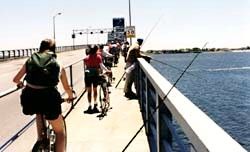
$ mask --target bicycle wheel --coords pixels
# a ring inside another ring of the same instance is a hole
[[[37,117],[41,119],[42,131],[42,140],[37,141],[34,145],[32,149],[32,152],[49,152],[50,147],[49,146],[50,142],[48,136],[48,130],[47,125],[48,127],[48,122],[45,120],[43,115],[37,115]]]
[[[56,150],[55,146],[56,136],[54,131],[53,130],[51,125],[50,124],[47,128],[47,133],[48,137],[47,138],[49,141],[48,146],[49,144],[48,148],[49,147],[50,152],[55,152]]]
[[[106,115],[106,102],[104,97],[101,102],[101,113],[103,116]]]
[[[101,111],[101,115],[102,114],[104,105],[103,105],[102,92],[102,84],[100,84],[99,93],[99,99]]]
[[[109,109],[110,105],[110,101],[109,90],[107,86],[106,91],[105,100],[106,98],[105,103],[105,113],[107,113]]]
[[[48,137],[49,141],[48,146],[49,144],[48,148],[50,151],[48,152],[56,152],[56,146],[55,141],[56,143],[56,137],[55,133],[52,128],[50,124],[47,128],[48,128]],[[65,144],[64,146],[66,151],[67,145],[67,135],[66,124],[65,119],[63,119],[63,123],[65,132],[64,140],[65,138]]]
[[[104,91],[104,98],[102,104],[102,112],[103,116],[106,116],[109,109],[110,103],[109,92],[108,87],[105,87],[103,91]]]
[[[36,142],[32,149],[32,152],[50,152],[49,149],[50,149],[49,146],[49,140],[45,139],[44,140],[38,141]]]

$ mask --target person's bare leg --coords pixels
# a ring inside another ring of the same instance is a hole
[[[93,87],[94,97],[94,104],[97,104],[97,87]]]
[[[87,93],[89,94],[87,94],[89,106],[91,105],[92,92],[92,88],[91,87],[87,87]]]
[[[36,119],[37,133],[37,139],[38,141],[43,139],[43,126],[44,128],[43,124],[42,115],[40,114],[36,114]]]

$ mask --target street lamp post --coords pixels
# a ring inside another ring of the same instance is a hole
[[[86,38],[86,42],[88,46],[88,35],[89,29],[87,28]]]
[[[73,30],[72,38],[73,40],[73,50],[75,50],[75,30]]]
[[[88,42],[86,42],[88,46],[89,42],[89,34],[91,30],[91,26],[88,26],[86,29],[86,40]]]
[[[131,28],[131,9],[130,0],[129,1],[129,25]],[[130,45],[132,45],[132,38],[130,36]]]
[[[61,15],[63,13],[58,12],[60,13],[55,14],[53,17],[53,35],[54,41],[56,37],[55,34],[55,19],[57,15]]]

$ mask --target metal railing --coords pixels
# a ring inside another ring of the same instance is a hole
[[[39,48],[29,48],[27,49],[23,49],[7,50],[1,50],[0,53],[0,61],[8,60],[11,59],[15,59],[20,58],[27,57],[31,56],[31,54],[39,50]],[[75,45],[73,46],[60,46],[56,47],[56,52],[58,53],[62,52],[75,50],[87,48],[87,45]]]
[[[219,152],[223,151],[230,152],[246,152],[246,150],[230,136],[210,118],[196,106],[177,89],[170,84],[162,75],[143,59],[139,59],[138,73],[137,82],[138,86],[137,88],[140,100],[139,100],[145,127],[145,128],[149,143],[151,152],[166,152],[176,151],[185,152],[189,151],[202,152]],[[171,92],[168,91],[172,88]]]
[[[83,82],[81,83],[79,83],[79,81],[83,81],[83,77],[82,73],[78,71],[80,67],[80,71],[82,71],[83,67],[83,64],[82,59],[79,60],[71,64],[65,66],[66,73],[68,77],[71,87],[75,90],[77,95],[77,99],[73,102],[72,102],[71,106],[68,111],[64,113],[64,117],[65,119],[70,112],[71,112],[74,107],[78,102],[81,98],[85,92],[85,87]],[[33,118],[19,130],[10,137],[9,138],[6,142],[2,143],[0,143],[0,151],[3,151],[10,145],[19,137],[35,122],[35,118]],[[1,93],[0,94],[0,98],[2,98],[11,94],[19,90],[19,88],[15,87]],[[19,98],[20,97],[15,98],[18,100]],[[65,94],[65,92],[61,93],[64,94]]]

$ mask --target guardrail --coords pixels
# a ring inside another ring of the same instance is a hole
[[[79,83],[79,81],[83,81],[83,77],[81,72],[75,70],[79,68],[80,68],[81,71],[83,68],[83,64],[82,59],[79,60],[71,64],[65,66],[66,73],[68,77],[70,85],[76,91],[77,97],[77,98],[72,104],[68,111],[64,113],[64,117],[65,119],[70,112],[71,112],[74,107],[78,102],[81,98],[85,92],[85,87],[83,82]],[[0,143],[0,151],[3,151],[12,143],[19,137],[35,122],[35,118],[34,118],[31,120],[26,124],[22,128],[9,138],[6,142],[2,143]],[[10,89],[1,93],[0,94],[0,98],[2,98],[19,90],[17,87],[14,87]],[[61,94],[65,94],[64,92]],[[19,98],[18,96],[17,101]]]
[[[139,59],[138,74],[137,80],[138,84],[137,92],[139,93],[140,101],[140,106],[149,143],[151,152],[157,152],[174,151],[187,152],[191,151],[200,152],[246,152],[246,150],[230,136],[210,118],[196,106],[177,89],[170,84],[162,75],[143,59]],[[168,91],[172,88],[172,90]]]
[[[31,56],[31,54],[39,50],[39,48],[29,48],[27,49],[23,49],[7,50],[1,50],[0,53],[0,61],[4,61],[4,60],[20,58]],[[82,49],[87,48],[87,45],[76,45],[74,46],[60,46],[56,47],[56,52],[58,53],[68,51]]]

